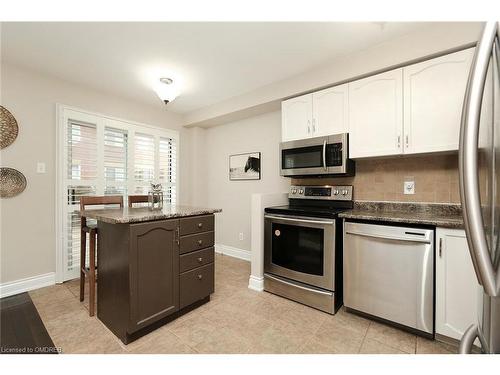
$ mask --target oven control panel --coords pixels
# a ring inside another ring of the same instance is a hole
[[[351,201],[353,198],[353,186],[346,185],[338,186],[331,186],[328,185],[324,186],[291,186],[289,193],[289,198],[294,199],[309,199],[328,200],[332,200]]]

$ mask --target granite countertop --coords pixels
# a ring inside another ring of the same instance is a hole
[[[116,208],[89,210],[80,211],[80,216],[96,219],[98,221],[114,224],[123,224],[134,223],[158,220],[210,214],[222,212],[222,209],[205,208],[179,205],[165,205],[162,210],[151,210],[147,207],[137,207],[131,208],[127,207],[121,208]]]
[[[409,203],[403,202],[380,202],[356,201],[352,210],[345,211],[339,214],[340,218],[391,222],[432,225],[438,227],[455,228],[463,228],[463,220],[461,206],[460,204]]]

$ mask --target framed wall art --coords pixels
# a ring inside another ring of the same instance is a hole
[[[244,180],[261,180],[261,152],[255,152],[253,153],[246,153],[230,155],[229,158],[229,178],[231,181]]]

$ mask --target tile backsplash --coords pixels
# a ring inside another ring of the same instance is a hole
[[[460,203],[458,179],[458,154],[446,154],[445,155],[411,156],[377,159],[364,159],[356,161],[356,175],[351,177],[292,179],[292,184],[315,185],[323,185],[346,184],[354,186],[354,200],[415,202]],[[413,179],[415,183],[415,195],[404,195],[404,180]]]

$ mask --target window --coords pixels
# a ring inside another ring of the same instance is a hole
[[[128,147],[128,131],[123,129],[118,129],[110,127],[104,127],[104,176],[105,182],[104,195],[127,195],[127,183]]]
[[[134,170],[135,194],[144,194],[148,192],[150,182],[154,180],[155,172],[155,140],[152,135],[146,134],[136,133],[134,151]]]
[[[177,152],[178,132],[127,122],[64,107],[60,107],[59,146],[59,181],[58,185],[61,197],[58,206],[58,210],[61,238],[58,242],[58,250],[62,265],[58,267],[59,281],[71,279],[79,276],[80,250],[80,224],[79,209],[80,197],[86,195],[123,195],[125,205],[129,194],[147,194],[151,182],[161,183],[164,190],[165,204],[175,204],[177,199],[176,190]]]
[[[164,138],[160,137],[159,144],[159,181],[162,185],[164,193],[167,199],[173,203],[175,203],[176,193],[175,195],[176,171],[176,158],[177,152],[175,139],[169,138]]]

